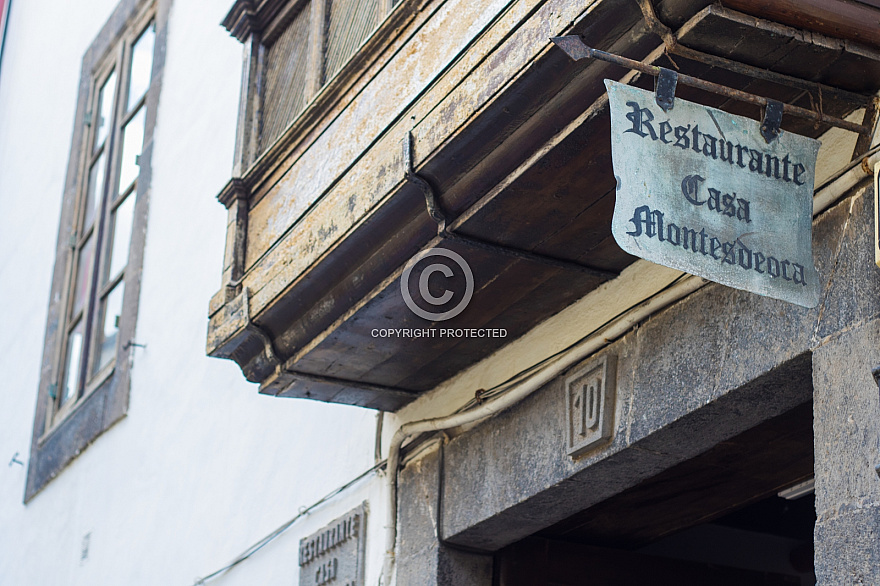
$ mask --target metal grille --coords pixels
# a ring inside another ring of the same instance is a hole
[[[268,50],[265,65],[265,89],[263,95],[260,147],[261,152],[273,143],[304,106],[309,63],[311,1],[304,3],[303,7],[284,31]]]
[[[327,33],[324,74],[324,81],[331,79],[355,52],[361,44],[378,25],[381,17],[380,0],[329,0],[329,21]]]

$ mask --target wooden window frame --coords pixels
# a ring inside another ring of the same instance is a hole
[[[127,413],[147,216],[150,185],[153,136],[162,77],[167,18],[171,0],[122,0],[83,57],[75,121],[63,198],[31,448],[24,499],[27,503],[88,445]],[[142,97],[128,107],[133,47],[151,25],[155,30],[150,81]],[[143,145],[137,160],[138,170],[130,184],[119,190],[125,126],[142,112],[144,117]],[[100,360],[101,329],[109,296],[119,286],[124,286],[117,332],[115,358],[96,368],[96,361]],[[115,275],[109,275],[117,209],[131,200],[133,204],[128,259]],[[79,374],[73,395],[64,401],[68,335],[83,323]],[[115,75],[112,112],[104,142],[95,145],[99,119],[99,94],[107,79]],[[95,249],[81,310],[73,308],[80,252],[90,239]],[[90,224],[85,222],[92,167],[104,156],[100,194],[95,195],[97,204]]]
[[[357,60],[358,54],[385,26],[386,21],[397,21],[389,18],[404,3],[400,0],[378,0],[380,15],[378,26],[364,37],[360,48],[347,57],[341,67],[331,75],[326,75],[326,46],[329,23],[329,0],[272,0],[259,10],[272,15],[259,30],[233,31],[238,13],[235,7],[223,24],[245,44],[245,68],[242,84],[242,103],[240,107],[235,159],[233,172],[236,177],[242,176],[250,166],[263,157],[270,157],[280,143],[284,142],[286,130],[266,144],[262,144],[262,130],[266,73],[264,69],[267,53],[272,45],[302,10],[309,9],[309,46],[307,52],[308,69],[305,83],[303,105],[288,124],[288,131],[309,110],[312,104],[337,77],[344,77],[350,63]],[[254,25],[263,19],[259,16],[254,19]],[[385,38],[392,27],[380,36]]]

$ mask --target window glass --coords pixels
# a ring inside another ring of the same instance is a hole
[[[95,120],[96,128],[94,146],[94,150],[100,148],[106,140],[113,111],[114,98],[116,83],[116,73],[113,71],[100,89]]]
[[[66,403],[69,399],[76,397],[80,375],[82,345],[83,335],[83,326],[84,320],[80,320],[76,327],[72,330],[68,337],[67,352],[67,358],[65,366],[65,372],[64,385],[61,391],[60,402],[62,404]]]
[[[111,252],[109,273],[105,277],[105,282],[117,276],[121,270],[125,268],[128,258],[129,245],[131,238],[135,196],[131,193],[117,208],[113,214],[114,218],[113,224],[114,228]]]
[[[324,81],[333,77],[356,51],[362,43],[378,25],[383,14],[380,0],[328,0],[329,6],[329,20],[327,28],[327,34],[325,56]]]
[[[112,362],[115,357],[118,332],[121,318],[124,287],[124,281],[115,286],[103,301],[102,316],[102,326],[98,333],[96,358],[93,369],[93,375]]]
[[[28,501],[101,433],[126,414],[130,385],[129,368],[113,368],[124,361],[129,349],[122,350],[136,321],[138,279],[140,250],[128,252],[133,240],[140,245],[141,238],[132,238],[135,209],[146,214],[147,200],[136,201],[135,186],[147,188],[148,164],[138,160],[146,136],[151,133],[153,118],[145,112],[156,110],[163,60],[153,60],[153,53],[164,54],[163,26],[172,0],[120,2],[83,57],[76,103],[78,136],[70,151],[67,168],[75,171],[75,189],[64,189],[58,251],[53,277],[42,364],[52,367],[40,369],[39,404],[34,422],[32,450],[24,498]],[[99,411],[97,420],[92,409],[76,409],[80,402],[88,403]],[[125,289],[132,298],[121,317]]]
[[[105,175],[105,153],[102,152],[98,158],[93,164],[90,171],[86,195],[85,212],[83,223],[84,229],[87,229],[92,223],[96,215],[97,210],[100,206],[101,197],[103,192],[103,188]]]
[[[307,82],[309,75],[309,49],[311,42],[311,2],[305,2],[296,17],[266,51],[265,66],[265,84],[262,94],[262,115],[260,135],[261,150],[265,150],[278,138],[304,107],[308,98],[307,93]]]
[[[80,250],[77,265],[77,273],[74,291],[73,308],[72,314],[76,315],[84,306],[89,285],[89,279],[94,261],[95,251],[94,241],[94,233],[88,237]]]
[[[144,135],[145,110],[143,106],[131,119],[123,130],[123,146],[120,164],[119,195],[125,193],[137,177],[139,172],[138,159],[141,153]]]
[[[131,64],[127,111],[131,111],[134,106],[146,92],[149,86],[151,75],[155,34],[155,25],[151,24],[142,34],[133,47]]]

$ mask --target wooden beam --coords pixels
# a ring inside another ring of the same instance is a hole
[[[496,556],[497,586],[580,586],[584,584],[674,584],[678,586],[702,586],[708,584],[715,586],[731,586],[743,584],[757,584],[763,586],[781,586],[791,584],[790,578],[782,575],[658,557],[633,552],[537,538],[530,538],[502,550]]]
[[[792,26],[819,32],[837,38],[855,41],[880,48],[880,11],[870,6],[880,7],[875,0],[863,0],[858,4],[842,0],[723,0],[723,5],[756,16]]]

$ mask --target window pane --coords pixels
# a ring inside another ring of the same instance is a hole
[[[105,278],[105,282],[111,278],[115,277],[126,266],[128,259],[129,244],[131,239],[135,195],[131,194],[117,208],[113,215],[114,216],[113,227],[113,239],[111,248],[110,267],[109,272]]]
[[[132,50],[132,56],[128,100],[126,111],[130,111],[135,104],[146,92],[150,84],[155,34],[155,25],[151,24],[142,34],[135,44]]]
[[[96,358],[93,369],[92,374],[99,372],[102,368],[112,362],[115,357],[118,332],[121,318],[124,286],[124,282],[120,282],[107,296],[102,304],[102,326],[98,333]]]
[[[64,382],[60,397],[60,403],[64,404],[70,399],[76,397],[80,375],[82,344],[83,335],[82,333],[84,320],[80,320],[78,324],[69,335],[67,347],[67,357],[65,365],[65,373]]]
[[[324,81],[328,80],[334,76],[354,53],[362,43],[378,25],[382,17],[381,2],[377,0],[330,0],[325,61]]]
[[[79,253],[77,265],[77,274],[74,289],[73,308],[72,315],[76,315],[83,307],[85,302],[91,277],[95,254],[94,238],[91,234],[82,247]]]
[[[311,35],[310,15],[311,11],[311,2],[305,2],[299,12],[285,30],[266,52],[265,73],[265,87],[262,99],[262,117],[260,139],[260,151],[264,150],[273,144],[304,107],[307,99],[306,84],[309,73],[309,51]]]
[[[110,75],[100,90],[99,95],[94,122],[96,125],[94,148],[93,150],[97,150],[104,142],[107,137],[110,122],[112,117],[116,82],[116,74],[114,70]]]
[[[137,161],[142,149],[144,136],[145,110],[143,106],[134,117],[128,122],[123,132],[123,147],[120,165],[119,194],[124,193],[131,185],[137,177],[139,173],[139,167]]]
[[[103,152],[93,165],[90,171],[85,204],[85,217],[82,225],[84,229],[88,228],[92,223],[100,206],[101,197],[103,192],[103,188],[105,175],[105,155]]]

